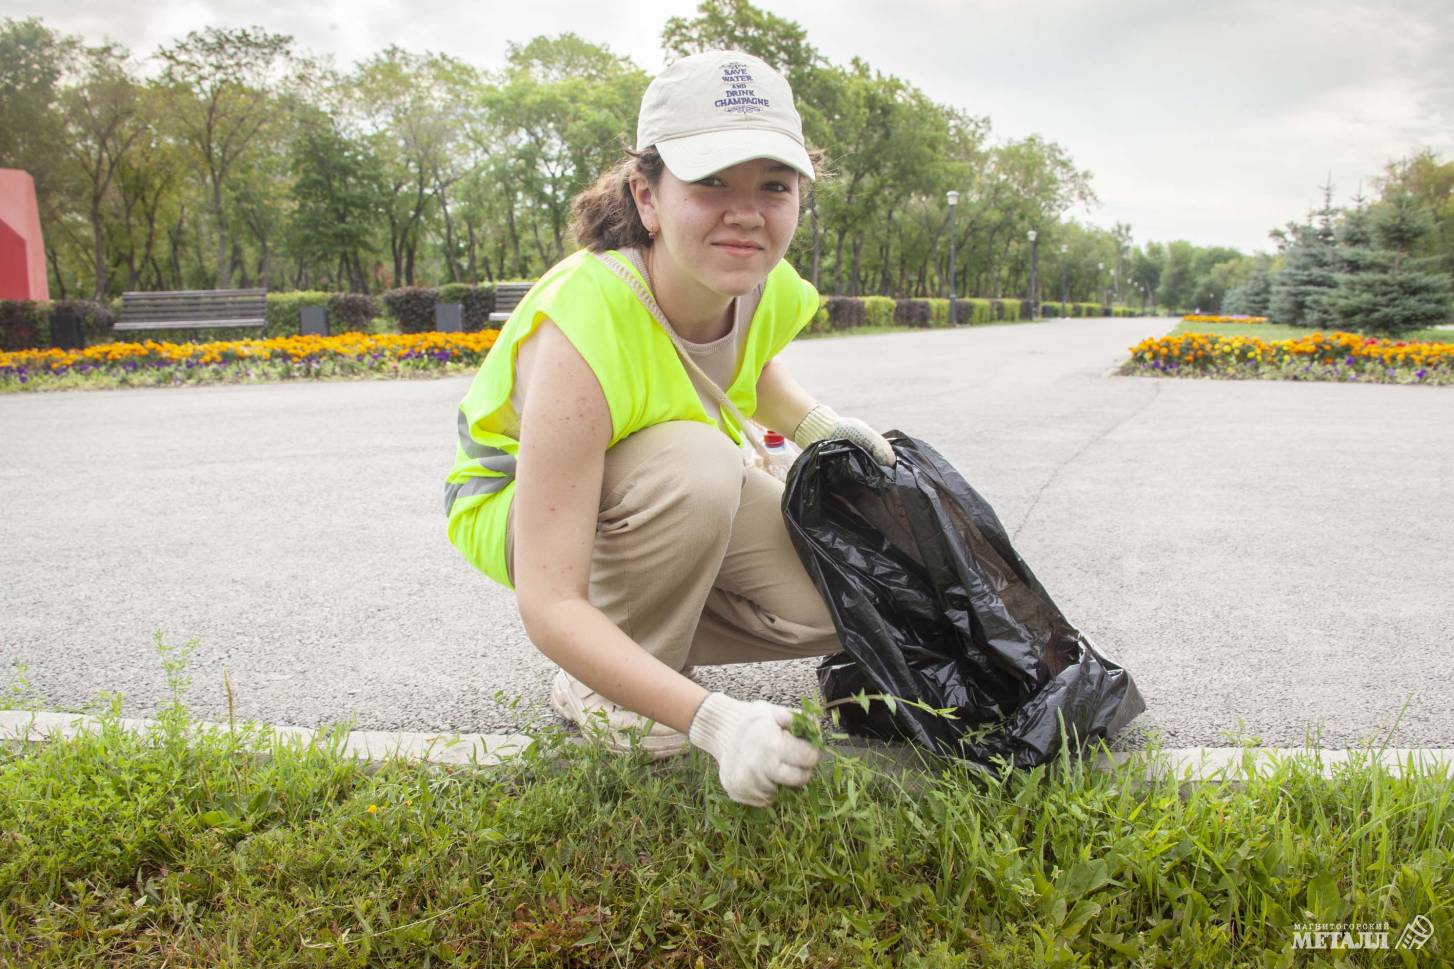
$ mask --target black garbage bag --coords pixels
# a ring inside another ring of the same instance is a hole
[[[1046,763],[1058,756],[1063,735],[1075,750],[1098,738],[1108,738],[1146,708],[1129,672],[1101,653],[1064,617],[1014,548],[993,509],[932,446],[896,430],[885,433],[898,458],[893,469],[881,465],[858,446],[842,440],[816,442],[799,456],[789,474],[781,506],[790,538],[831,612],[845,650],[825,658],[817,670],[823,697],[830,702],[865,692],[922,701],[936,709],[955,708],[953,720],[903,704],[871,703],[866,712],[856,702],[839,705],[841,727],[850,733],[883,739],[906,739],[991,769],[999,757],[1020,768]]]

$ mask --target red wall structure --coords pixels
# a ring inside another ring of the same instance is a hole
[[[46,301],[49,297],[44,251],[33,179],[26,171],[14,169],[0,169],[0,299]]]

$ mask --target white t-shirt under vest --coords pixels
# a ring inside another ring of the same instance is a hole
[[[765,280],[752,291],[734,299],[731,309],[733,322],[729,331],[718,339],[705,343],[694,343],[677,334],[685,350],[709,377],[723,390],[729,386],[737,372],[751,321],[763,294]],[[519,440],[521,415],[523,415],[526,389],[537,344],[533,334],[519,342],[510,401],[512,412],[506,433]],[[720,407],[714,398],[694,380],[698,394],[709,417],[716,421],[720,421]],[[646,275],[642,253],[638,247],[625,247],[618,250],[630,259],[644,279]]]

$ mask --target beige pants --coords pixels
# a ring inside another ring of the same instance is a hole
[[[828,610],[790,543],[780,508],[784,484],[756,466],[745,466],[742,451],[715,426],[693,421],[672,421],[646,428],[620,441],[606,453],[601,499],[587,598],[639,645],[671,667],[768,661],[829,654],[842,648]],[[514,584],[514,505],[507,520],[507,566]]]

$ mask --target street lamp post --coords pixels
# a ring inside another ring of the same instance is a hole
[[[1119,294],[1116,269],[1113,267],[1110,271],[1110,283],[1108,288],[1107,301],[1107,305],[1112,309],[1112,315],[1114,315],[1114,306]]]
[[[1102,281],[1104,270],[1104,262],[1097,262],[1097,273],[1096,288],[1102,290],[1103,299],[1102,300],[1102,309],[1105,305],[1104,288]]]
[[[1061,290],[1062,299],[1061,316],[1065,317],[1067,313],[1068,289],[1067,290],[1068,270],[1067,261],[1068,245],[1063,243],[1060,245],[1062,285]]]
[[[949,190],[946,194],[949,211],[948,225],[949,243],[949,305],[948,320],[951,327],[957,325],[956,312],[955,271],[955,250],[954,219],[959,193],[954,190]]]
[[[1030,289],[1031,317],[1032,321],[1038,318],[1037,279],[1037,233],[1035,229],[1030,229],[1027,233],[1031,246]]]

